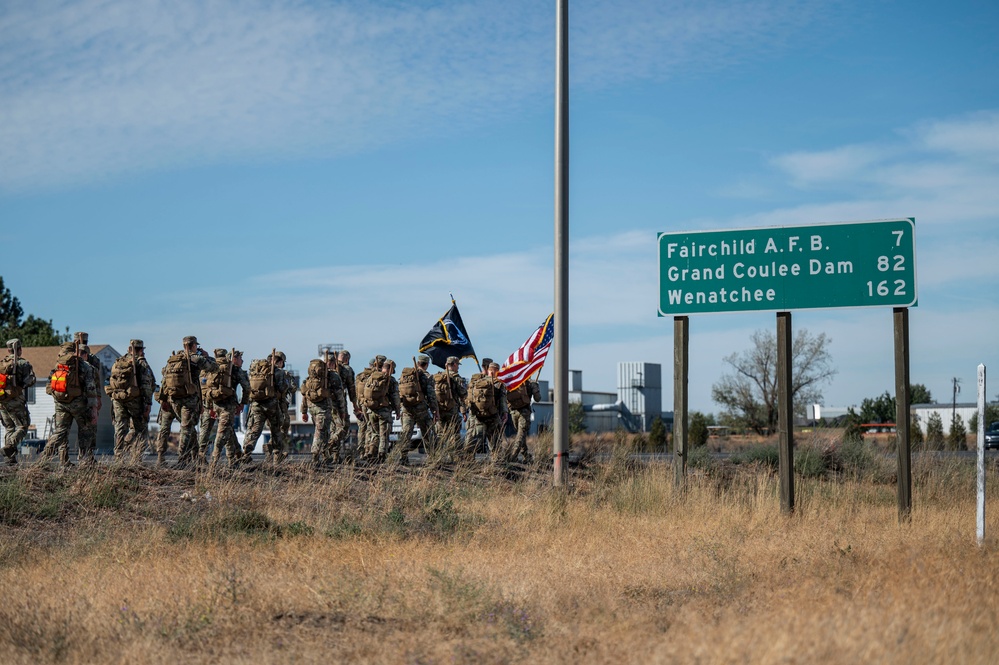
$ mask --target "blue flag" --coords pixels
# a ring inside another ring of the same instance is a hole
[[[474,349],[469,339],[456,304],[452,300],[452,306],[444,316],[439,319],[425,336],[420,345],[419,351],[428,355],[436,366],[444,368],[448,356],[454,356],[460,359],[469,358],[477,359]]]

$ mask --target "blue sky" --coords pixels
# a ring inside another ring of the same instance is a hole
[[[238,346],[255,358],[278,346],[303,368],[320,342],[342,342],[360,365],[379,352],[406,362],[454,293],[478,353],[501,359],[517,348],[553,308],[554,2],[322,2],[44,1],[0,6],[0,275],[29,311],[123,349],[131,336],[144,338],[157,368],[185,334],[197,334],[205,347]],[[997,367],[999,225],[999,7],[993,2],[578,1],[571,2],[570,361],[588,389],[614,391],[617,361],[661,362],[667,378],[672,370],[672,321],[657,317],[657,232],[916,217],[920,303],[911,313],[912,377],[944,401],[956,376],[972,401],[978,363]],[[796,313],[794,326],[828,334],[838,374],[824,392],[828,406],[850,405],[893,388],[891,311],[842,309]],[[722,358],[747,348],[753,330],[774,328],[772,312],[692,317],[690,408],[717,413],[709,390],[726,370]]]

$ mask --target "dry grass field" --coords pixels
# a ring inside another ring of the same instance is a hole
[[[793,516],[781,515],[773,467],[762,461],[694,459],[686,488],[674,489],[672,468],[661,464],[638,465],[621,453],[573,468],[568,489],[552,490],[549,471],[540,466],[515,473],[489,466],[309,472],[303,468],[253,469],[229,477],[182,471],[101,467],[62,474],[35,467],[0,476],[0,663],[279,663],[312,662],[431,663],[995,663],[999,658],[999,565],[995,559],[999,542],[999,469],[990,459],[988,537],[983,548],[976,543],[974,466],[954,459],[917,459],[912,523],[898,524],[891,460],[857,450],[836,452],[824,472],[807,466],[797,478],[797,510]],[[813,446],[829,459],[830,442]]]

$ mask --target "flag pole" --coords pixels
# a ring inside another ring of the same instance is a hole
[[[565,458],[568,445],[568,300],[569,160],[568,38],[568,0],[556,0],[556,74],[555,179],[555,230],[554,234],[555,256],[554,297],[555,301],[554,348],[553,460],[554,466],[553,484],[558,488],[565,483]]]

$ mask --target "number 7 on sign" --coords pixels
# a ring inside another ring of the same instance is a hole
[[[896,235],[896,247],[901,246],[901,241],[904,235],[904,230],[897,230],[890,232],[894,235]]]

